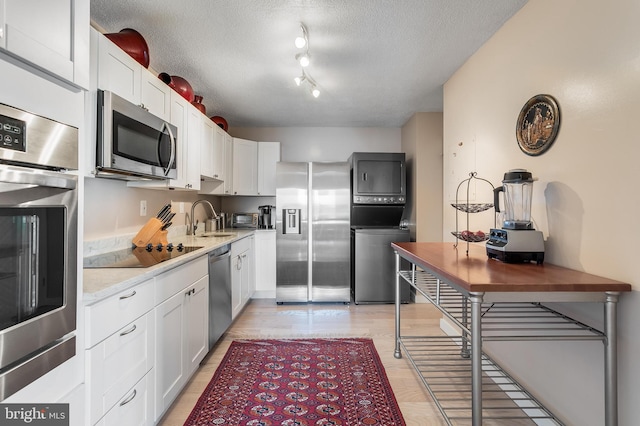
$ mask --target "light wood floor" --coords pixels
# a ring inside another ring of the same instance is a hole
[[[252,300],[227,332],[206,357],[190,381],[160,422],[161,426],[183,425],[199,397],[209,382],[232,341],[237,338],[294,338],[317,337],[368,337],[372,338],[383,364],[406,423],[410,426],[437,426],[446,424],[420,380],[406,358],[394,359],[394,305],[292,304],[277,305],[273,299]],[[410,304],[402,306],[402,334],[411,334],[412,327],[419,331],[414,334],[438,334],[441,314],[429,304]]]

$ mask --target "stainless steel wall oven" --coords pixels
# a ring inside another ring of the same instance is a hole
[[[5,105],[0,106],[0,402],[75,355],[77,276],[77,176],[67,173],[69,169],[77,169],[78,129]]]

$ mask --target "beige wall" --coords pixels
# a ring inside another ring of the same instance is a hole
[[[444,87],[444,240],[453,240],[449,232],[455,225],[455,211],[449,205],[457,184],[472,170],[499,186],[504,172],[512,168],[526,168],[539,178],[534,187],[533,214],[537,226],[545,235],[546,262],[553,263],[632,283],[636,291],[621,298],[619,314],[619,367],[620,425],[636,425],[640,416],[637,399],[640,370],[637,360],[640,349],[640,334],[636,328],[640,321],[640,273],[637,267],[637,218],[640,207],[637,172],[640,146],[635,125],[640,114],[640,24],[640,3],[635,0],[618,0],[604,4],[597,0],[570,1],[532,0],[451,77]],[[603,347],[601,343],[548,343],[492,344],[489,349],[501,363],[530,386],[537,396],[571,425],[603,425]],[[515,125],[520,109],[531,96],[544,93],[555,96],[561,109],[561,127],[555,144],[543,155],[532,157],[521,153],[515,138]],[[559,308],[601,329],[603,318],[601,305],[564,305]],[[478,185],[475,197],[478,201],[490,200],[490,194]],[[488,229],[493,219],[490,214],[476,218]]]
[[[442,241],[442,204],[443,200],[442,191],[442,156],[443,116],[442,112],[420,112],[413,115],[401,129],[402,141],[402,151],[406,153],[407,163],[407,174],[408,200],[404,217],[409,220],[412,240],[417,241]]]

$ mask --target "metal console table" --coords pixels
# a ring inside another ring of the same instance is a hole
[[[482,351],[482,342],[492,340],[601,340],[604,346],[605,392],[605,421],[607,426],[617,426],[617,340],[616,329],[618,296],[623,292],[632,291],[629,284],[549,264],[509,264],[487,259],[484,246],[471,246],[467,252],[452,247],[450,243],[410,243],[392,243],[396,258],[395,343],[394,357],[401,358],[403,349],[449,425],[455,425],[470,421],[473,426],[482,426],[483,419],[510,424],[517,419],[530,419],[532,424],[541,418],[560,425],[561,421],[504,371]],[[461,332],[459,337],[437,336],[401,336],[400,293],[401,279],[406,281],[443,313]],[[601,302],[604,306],[604,331],[597,330],[544,306],[544,302]],[[412,264],[411,270],[401,270],[401,257]]]

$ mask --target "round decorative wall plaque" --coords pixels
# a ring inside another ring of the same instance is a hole
[[[516,134],[519,147],[526,155],[536,156],[545,152],[552,144],[557,136],[560,124],[560,115],[558,105],[556,101],[552,96],[543,94],[535,96],[528,100],[521,110],[517,121]]]

